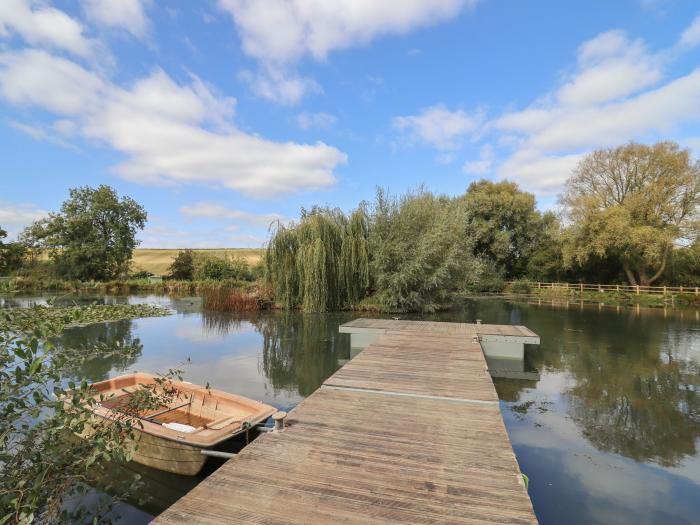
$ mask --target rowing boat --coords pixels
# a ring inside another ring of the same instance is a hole
[[[182,381],[168,380],[168,389],[173,389],[178,393],[169,399],[168,403],[153,410],[139,412],[137,416],[140,424],[135,425],[136,436],[130,453],[133,461],[154,468],[182,475],[197,475],[205,464],[207,456],[202,453],[263,422],[276,411],[274,407],[248,398]],[[95,404],[91,409],[95,416],[105,419],[113,419],[129,402],[130,397],[141,389],[148,388],[158,390],[160,385],[155,376],[145,373],[131,373],[93,384]]]

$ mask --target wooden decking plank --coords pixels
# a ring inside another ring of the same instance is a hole
[[[346,325],[387,330],[383,335],[330,378],[290,413],[286,432],[261,436],[156,519],[156,523],[190,523],[204,525],[227,523],[287,525],[316,525],[342,523],[353,525],[412,524],[532,524],[536,521],[502,418],[480,346],[471,339],[471,327],[443,323],[359,319]]]

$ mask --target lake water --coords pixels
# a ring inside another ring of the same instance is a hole
[[[514,374],[525,379],[494,378],[501,402],[501,410],[522,471],[530,477],[529,493],[541,524],[699,523],[700,511],[700,320],[697,310],[616,309],[570,305],[529,304],[487,299],[468,301],[454,312],[424,316],[401,316],[423,319],[525,325],[541,336],[542,345],[527,348],[526,374]],[[169,305],[177,314],[167,317],[107,323],[66,331],[63,344],[86,345],[96,342],[137,345],[140,349],[128,360],[94,360],[74,374],[96,381],[128,371],[164,371],[190,359],[185,368],[186,380],[237,393],[288,410],[310,394],[350,357],[349,336],[338,333],[338,325],[359,316],[352,313],[318,315],[277,313],[249,316],[203,314],[199,298],[133,297],[100,299],[107,302],[149,302]],[[146,481],[146,491],[154,496],[150,503],[120,505],[118,509],[126,523],[144,523],[202,479],[177,477],[138,467]],[[0,299],[0,306],[25,305],[35,299]]]

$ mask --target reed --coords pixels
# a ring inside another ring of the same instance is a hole
[[[203,294],[203,306],[205,311],[221,311],[232,312],[257,311],[269,308],[270,303],[264,299],[261,295],[251,290],[236,288],[221,287],[205,290]]]

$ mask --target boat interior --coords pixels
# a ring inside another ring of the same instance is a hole
[[[132,414],[142,420],[182,433],[196,433],[208,430],[217,430],[232,426],[238,428],[241,432],[269,416],[270,407],[246,398],[206,388],[186,382],[174,381],[167,383],[168,388],[174,387],[176,393],[169,397],[168,403]],[[153,375],[146,374],[131,374],[93,384],[100,406],[113,412],[131,413],[133,405],[129,402],[141,389],[152,388],[157,393],[163,391]]]

